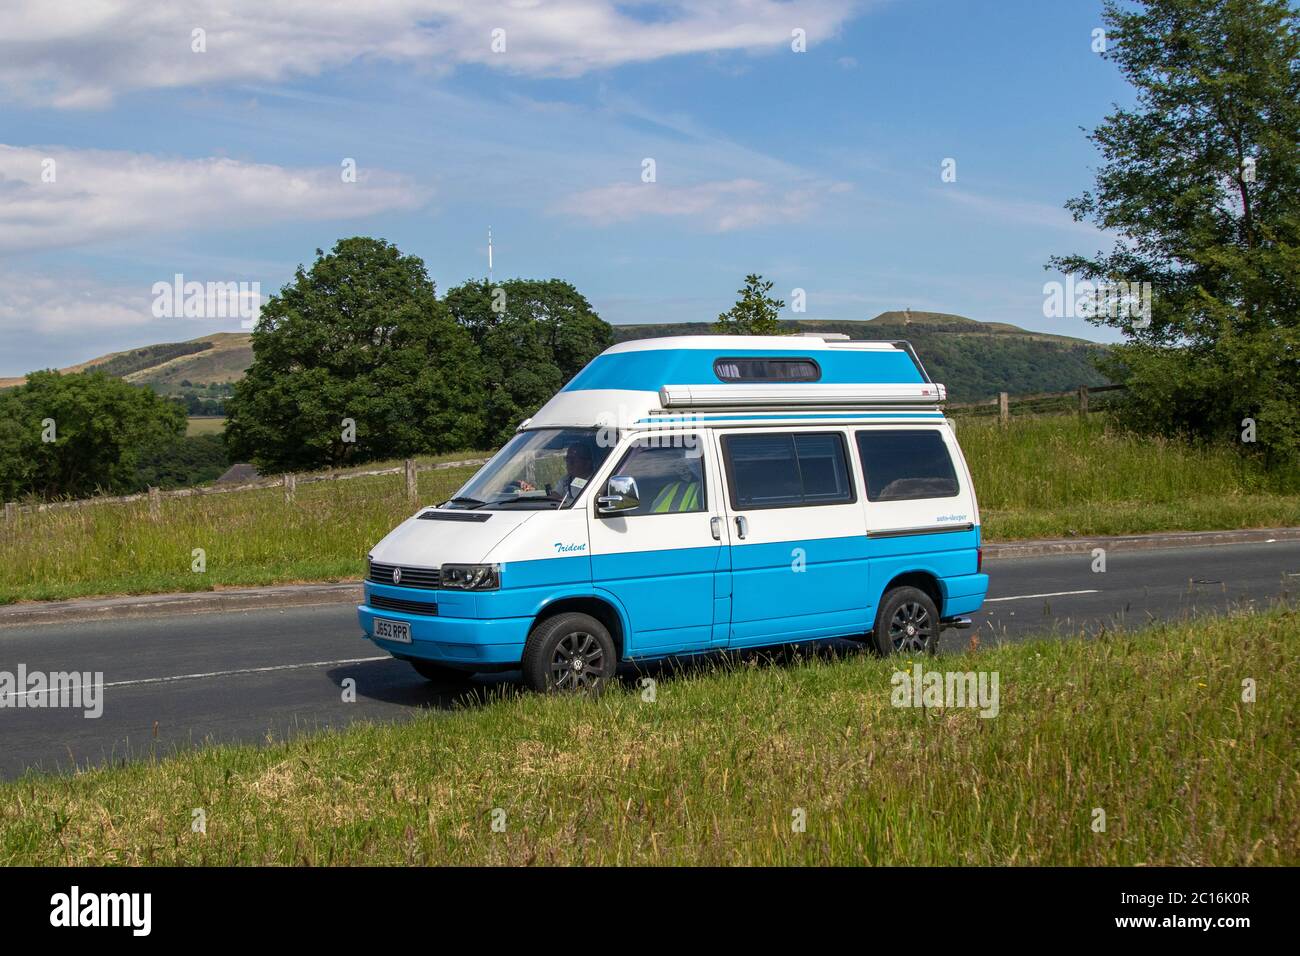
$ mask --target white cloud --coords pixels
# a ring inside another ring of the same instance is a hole
[[[0,329],[25,330],[29,333],[59,334],[82,333],[96,329],[119,330],[152,322],[150,288],[142,282],[139,287],[112,284],[79,275],[0,271]]]
[[[552,208],[552,212],[584,219],[599,226],[651,217],[675,217],[696,221],[711,231],[724,232],[772,224],[804,220],[819,208],[830,194],[847,191],[847,184],[816,182],[790,184],[779,188],[753,179],[740,178],[679,186],[662,183],[627,182],[597,187],[571,195]]]
[[[343,183],[340,169],[296,169],[224,159],[166,159],[136,153],[0,146],[0,253],[75,246],[120,236],[247,227],[282,220],[321,220],[344,219],[419,206],[428,196],[402,176],[360,167],[356,183]],[[46,182],[47,160],[53,160],[54,182]]]
[[[805,29],[810,47],[834,35],[860,0],[681,0],[667,5],[611,0],[515,0],[505,3],[434,0],[158,0],[14,0],[6,5],[0,41],[0,91],[19,101],[68,108],[101,108],[125,90],[276,80],[319,73],[364,58],[408,63],[433,71],[474,63],[520,74],[569,77],[619,65],[690,53],[788,50],[793,28]],[[192,32],[206,30],[206,52],[192,51]],[[505,52],[492,51],[493,30],[505,30]]]

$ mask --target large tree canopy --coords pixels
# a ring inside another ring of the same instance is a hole
[[[1135,9],[1110,2],[1105,5],[1109,57],[1136,90],[1133,106],[1116,106],[1090,137],[1103,155],[1094,189],[1067,203],[1077,219],[1089,219],[1120,237],[1111,252],[1055,257],[1050,265],[1088,280],[1152,283],[1150,324],[1121,314],[1093,319],[1123,329],[1128,342],[1115,348],[1106,372],[1131,387],[1123,412],[1132,424],[1148,430],[1222,439],[1249,433],[1242,421],[1254,418],[1258,445],[1275,463],[1293,462],[1300,449],[1300,38],[1296,14],[1284,0],[1150,0]]]
[[[591,359],[613,343],[613,329],[596,314],[585,297],[570,284],[559,279],[541,280],[514,279],[493,284],[485,280],[472,280],[448,291],[445,302],[451,314],[472,336],[483,357],[487,386],[485,443],[494,447],[507,441],[521,420],[531,416]]]
[[[31,493],[48,498],[64,496],[83,497],[99,492],[135,491],[138,486],[137,466],[154,448],[180,437],[185,431],[185,414],[182,406],[99,371],[65,375],[52,371],[31,372],[25,384],[0,394],[0,494],[7,500]]]
[[[255,360],[228,403],[227,442],[235,460],[252,460],[263,471],[293,470],[472,447],[482,432],[482,372],[475,344],[437,299],[423,262],[382,240],[358,237],[340,240],[328,255],[320,250],[309,272],[299,266],[294,280],[268,301],[251,336]],[[355,423],[355,434],[350,436],[347,421]]]

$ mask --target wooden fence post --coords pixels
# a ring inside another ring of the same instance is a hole
[[[151,520],[158,521],[161,516],[161,500],[159,488],[151,485],[148,489],[149,516]]]
[[[17,502],[5,502],[4,509],[6,526],[12,526],[16,523],[18,514],[17,509]]]
[[[999,418],[1001,425],[1006,425],[1009,420],[1009,396],[1007,392],[1000,392],[998,398]]]
[[[414,459],[405,459],[405,468],[406,493],[409,504],[414,505],[418,504],[418,487],[416,465]]]
[[[283,484],[284,498],[287,503],[292,503],[294,499],[296,488],[296,475],[292,473],[285,473],[283,476]]]
[[[1078,393],[1079,413],[1080,417],[1086,417],[1089,411],[1089,390],[1087,386],[1079,386]]]

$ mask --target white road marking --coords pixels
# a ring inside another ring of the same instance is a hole
[[[1054,592],[994,598],[986,598],[985,603],[1026,599],[1043,598],[1059,596],[1099,593],[1099,589]]]
[[[273,672],[293,669],[373,662],[392,659],[389,655],[371,657],[311,662],[222,671],[130,680],[106,683],[103,688],[162,683],[177,681]]]
[[[352,657],[339,661],[309,661],[305,663],[281,663],[268,667],[242,667],[238,670],[230,671],[208,671],[203,674],[175,674],[166,678],[141,678],[134,680],[111,680],[106,684],[94,684],[101,689],[112,687],[133,687],[140,684],[168,684],[176,680],[202,680],[206,678],[228,678],[242,674],[267,674],[271,671],[289,671],[305,667],[328,667],[342,663],[371,663],[375,661],[391,661],[391,657],[384,653],[382,657]],[[48,687],[31,691],[14,691],[3,696],[5,701],[9,701],[16,697],[28,697],[59,692],[61,688]]]
[[[272,672],[294,669],[372,662],[393,659],[387,655],[373,657],[311,662],[231,670],[109,682],[97,685],[102,688],[155,684],[179,681]],[[50,693],[50,688],[40,690],[30,690],[12,693],[11,697]]]

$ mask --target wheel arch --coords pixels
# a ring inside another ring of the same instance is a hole
[[[908,586],[915,587],[924,592],[933,600],[941,618],[944,612],[945,592],[941,578],[930,570],[915,569],[897,574],[885,585],[881,592],[879,604],[883,604],[886,595],[895,588]]]
[[[626,616],[623,610],[612,601],[602,596],[588,593],[558,596],[539,608],[530,626],[530,631],[543,621],[562,613],[575,612],[588,614],[603,624],[609,632],[615,646],[618,659],[624,661],[626,654],[626,638],[628,631]]]

